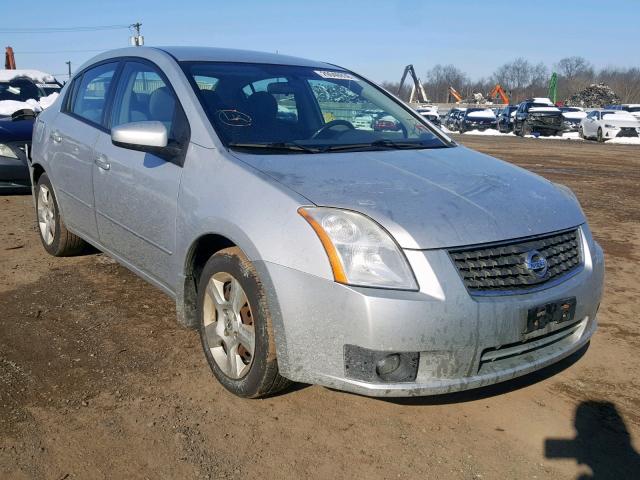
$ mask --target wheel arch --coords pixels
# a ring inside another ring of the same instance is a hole
[[[190,328],[197,328],[197,302],[198,284],[200,276],[205,264],[212,255],[226,248],[237,247],[246,254],[246,252],[238,242],[233,240],[227,235],[211,232],[202,234],[195,239],[187,249],[182,268],[180,285],[176,304],[179,323]]]

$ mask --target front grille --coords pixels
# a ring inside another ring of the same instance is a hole
[[[551,282],[556,282],[576,272],[582,264],[582,257],[580,249],[580,238],[578,228],[568,231],[558,232],[533,238],[517,240],[496,244],[453,249],[448,252],[471,295],[521,293],[540,288]],[[532,258],[539,261],[541,256],[546,260],[546,270],[538,264],[531,264]]]

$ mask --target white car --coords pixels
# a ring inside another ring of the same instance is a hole
[[[440,126],[440,117],[438,111],[438,106],[420,106],[415,109],[418,114],[430,121],[434,124]]]
[[[618,137],[638,137],[640,133],[640,121],[630,113],[622,110],[593,110],[580,122],[579,133],[582,138],[594,138],[601,142]]]

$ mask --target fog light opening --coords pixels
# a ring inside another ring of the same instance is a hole
[[[393,373],[399,368],[401,363],[401,359],[399,354],[394,353],[386,356],[376,362],[376,374],[383,378]]]

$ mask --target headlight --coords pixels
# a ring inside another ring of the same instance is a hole
[[[0,157],[6,157],[13,158],[17,159],[18,158],[16,154],[14,152],[8,145],[4,144],[0,144]]]
[[[389,233],[368,217],[352,211],[322,207],[305,207],[298,210],[316,232],[329,258],[335,280],[340,283],[358,286],[377,287],[410,290],[418,289],[413,273],[404,255]]]
[[[607,128],[608,128],[616,129],[620,127],[618,127],[614,125],[609,124],[605,124],[604,127]]]

